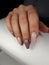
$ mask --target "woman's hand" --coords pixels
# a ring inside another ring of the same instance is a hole
[[[39,34],[39,20],[38,15],[34,7],[30,5],[28,6],[20,5],[19,7],[14,9],[14,10],[10,12],[6,18],[6,23],[9,30],[13,35],[14,33],[14,35],[18,40],[21,45],[24,43],[27,49],[28,48],[29,48],[31,40],[31,38],[33,42],[34,42]]]

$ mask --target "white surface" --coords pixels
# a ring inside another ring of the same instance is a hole
[[[2,51],[0,54],[0,65],[23,65],[9,56],[4,52]]]
[[[22,63],[26,63],[25,64],[26,65],[49,65],[49,34],[46,34],[42,33],[38,38],[34,46],[32,42],[30,49],[26,49],[25,46],[21,46],[19,45],[17,40],[11,35],[7,28],[5,24],[4,19],[2,20],[0,20],[0,48],[2,49],[8,54],[14,58],[19,62],[20,62],[20,59]],[[24,65],[24,64],[23,64],[23,65]]]

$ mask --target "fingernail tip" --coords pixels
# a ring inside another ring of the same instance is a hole
[[[22,44],[23,46],[23,43],[20,38],[19,36],[18,38],[17,38],[21,46]]]
[[[27,40],[25,40],[25,45],[28,50],[30,46],[30,42]]]
[[[14,37],[15,36],[13,31],[11,31],[11,33]]]
[[[33,37],[36,37],[36,33],[34,32],[33,31],[31,36]]]

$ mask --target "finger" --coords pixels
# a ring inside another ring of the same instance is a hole
[[[25,11],[26,7],[27,6],[21,5],[18,7],[20,11],[18,12],[22,11]]]
[[[5,19],[6,24],[10,32],[14,35],[11,24],[11,20],[12,16],[13,13],[11,11]]]
[[[18,14],[19,12],[18,8],[14,8],[13,10],[13,14]]]
[[[36,10],[34,6],[33,5],[29,5],[27,6],[26,7],[26,11],[32,10],[32,12],[36,12]]]
[[[29,48],[30,43],[29,39],[30,39],[28,26],[28,22],[27,18],[26,13],[23,9],[23,6],[22,6],[19,8],[21,13],[19,13],[19,22],[22,34],[24,43],[25,43],[27,49],[28,48]]]
[[[39,21],[38,16],[36,12],[33,12],[33,9],[29,10],[28,11],[28,17],[30,29],[30,33],[32,41],[34,42],[36,39],[39,33]]]
[[[21,34],[19,28],[18,18],[18,14],[13,14],[11,22],[14,34],[15,34],[15,36],[21,45],[22,45],[22,39]]]
[[[40,21],[39,25],[40,24],[39,26],[41,31],[45,33],[48,33],[48,28],[45,24]]]

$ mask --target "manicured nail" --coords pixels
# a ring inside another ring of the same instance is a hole
[[[15,36],[12,30],[11,33],[14,37]]]
[[[17,38],[17,39],[20,44],[23,45],[23,44],[20,37]]]
[[[24,42],[27,49],[29,49],[30,43],[28,40],[25,40]]]
[[[32,41],[35,42],[36,40],[36,33],[34,31],[31,36]]]

